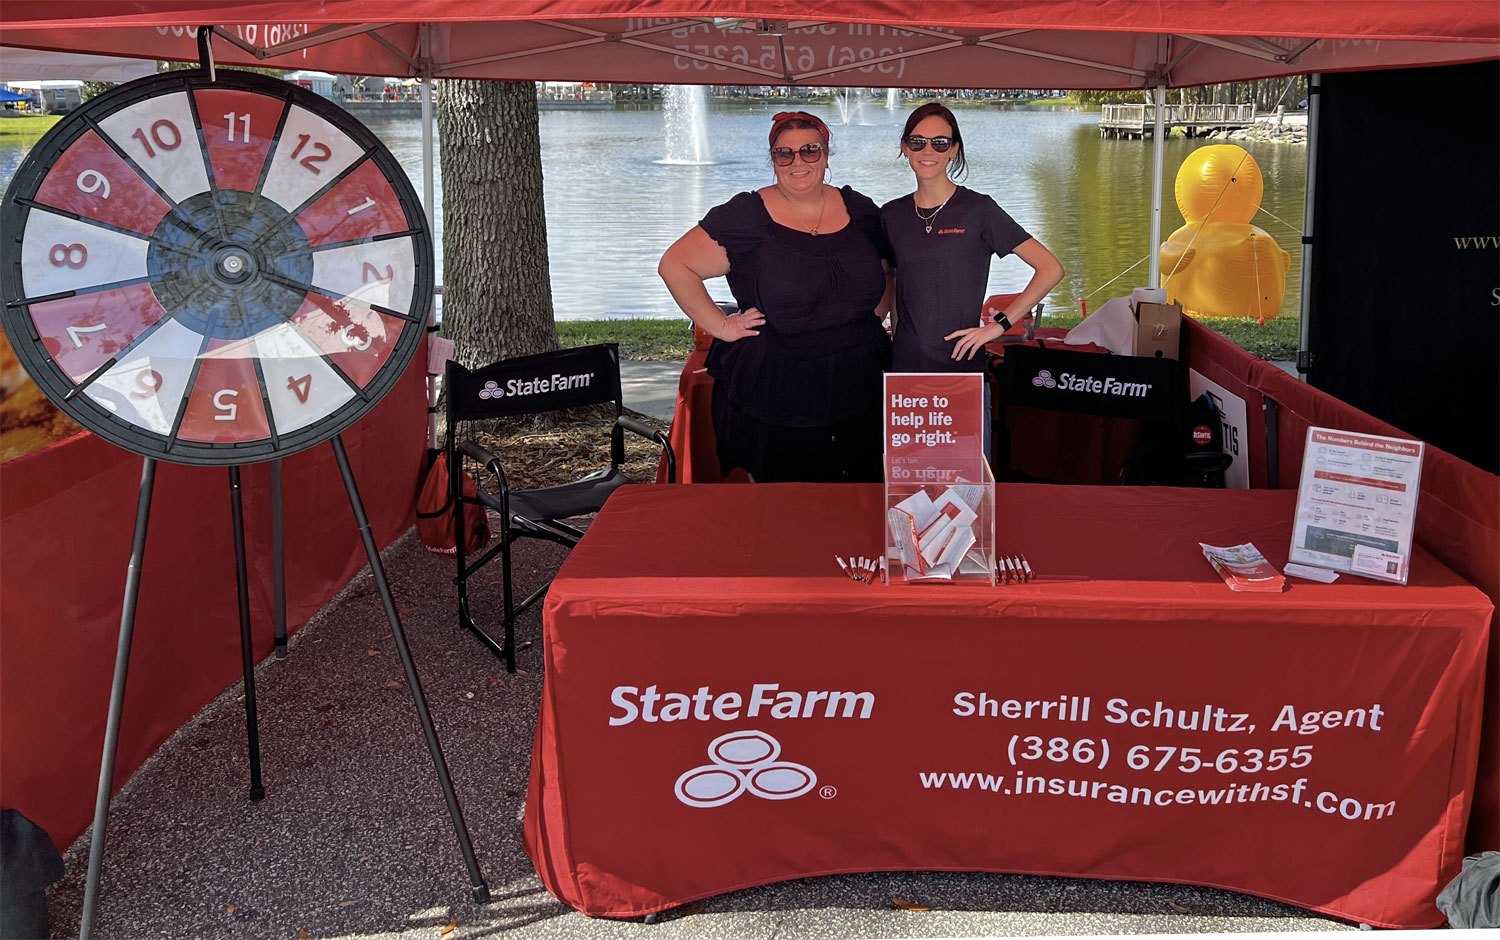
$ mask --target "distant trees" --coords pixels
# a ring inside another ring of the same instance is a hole
[[[1176,104],[1235,104],[1253,102],[1258,110],[1271,111],[1279,104],[1284,104],[1291,108],[1307,96],[1307,75],[1297,75],[1288,77],[1201,86],[1168,90],[1168,102]],[[1081,103],[1093,105],[1124,103],[1150,103],[1152,96],[1151,90],[1136,89],[1123,91],[1080,90],[1073,93]]]

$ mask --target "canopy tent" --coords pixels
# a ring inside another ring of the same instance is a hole
[[[28,96],[16,93],[7,89],[0,88],[0,103],[5,103],[27,101],[31,100]]]
[[[197,62],[199,26],[214,26],[213,52],[219,64],[434,79],[578,80],[637,83],[1008,88],[1154,89],[1159,102],[1167,88],[1303,74],[1458,64],[1500,58],[1500,5],[1490,0],[1243,0],[630,0],[137,0],[9,0],[0,6],[0,28],[8,47]],[[1158,144],[1154,170],[1150,276],[1157,276],[1163,162]],[[432,209],[431,81],[422,81],[426,205]],[[1317,98],[1314,94],[1311,125],[1316,140]],[[1493,795],[1487,795],[1488,821],[1495,818]]]
[[[197,61],[197,27],[214,26],[218,63],[430,78],[537,80],[580,79],[641,83],[1008,88],[1156,89],[1158,142],[1166,88],[1320,72],[1452,64],[1500,58],[1500,6],[1487,0],[1361,0],[1218,2],[1211,0],[903,0],[560,0],[508,0],[504,4],[451,0],[274,0],[252,4],[227,0],[100,0],[64,5],[44,0],[10,0],[0,11],[7,43],[42,49]],[[1161,228],[1162,148],[1154,156],[1149,277],[1156,286]],[[430,81],[422,83],[426,204],[432,206]]]
[[[99,0],[65,5],[43,0],[9,0],[0,14],[10,45],[196,61],[195,26],[216,24],[227,41],[217,55],[221,63],[366,74],[444,78],[556,79],[693,84],[787,84],[1010,88],[1144,88],[1162,84],[1174,87],[1306,73],[1468,62],[1500,56],[1500,7],[1490,2],[1368,2],[1364,0],[1213,2],[1202,0],[1061,0],[1054,2],[951,0],[682,0],[509,0],[503,4],[448,0],[281,0],[253,3],[220,0]]]

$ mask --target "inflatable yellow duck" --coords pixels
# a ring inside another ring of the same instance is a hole
[[[1197,316],[1276,318],[1283,301],[1290,256],[1265,231],[1249,223],[1259,209],[1265,188],[1259,166],[1248,152],[1236,145],[1213,145],[1195,149],[1178,170],[1175,186],[1176,203],[1187,224],[1172,233],[1161,247],[1159,266],[1170,301],[1181,301],[1185,313]]]

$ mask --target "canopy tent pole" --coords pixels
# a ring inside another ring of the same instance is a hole
[[[1318,162],[1320,102],[1321,96],[1321,73],[1309,74],[1308,91],[1308,117],[1304,211],[1301,264],[1297,366],[1298,377],[1306,381],[1306,376],[1314,364],[1309,348],[1310,333],[1315,214],[1314,209]]]
[[[430,25],[424,23],[420,28],[419,76],[422,80],[420,95],[421,101],[423,184],[423,202],[429,229],[436,239],[435,222],[434,151],[432,86],[433,72],[430,51]],[[427,379],[428,429],[428,447],[430,451],[438,450],[437,418],[438,384],[429,358]],[[434,337],[438,329],[435,298],[428,326],[429,339]],[[435,245],[435,251],[441,251],[441,245]]]
[[[1165,83],[1157,83],[1154,94],[1155,116],[1152,158],[1153,162],[1150,228],[1148,286],[1154,288],[1161,287],[1161,277],[1159,267],[1162,223],[1162,198],[1163,194],[1166,87]]]

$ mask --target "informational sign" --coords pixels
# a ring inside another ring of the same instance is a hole
[[[1222,426],[1224,452],[1234,458],[1225,472],[1225,488],[1248,489],[1250,457],[1246,404],[1244,399],[1232,393],[1189,368],[1189,399],[1195,401],[1206,393],[1219,413]]]
[[[985,402],[983,378],[980,373],[893,373],[885,376],[885,448],[888,482],[953,482],[939,473],[921,479],[918,470],[956,473],[975,483],[982,478],[984,413]]]
[[[1416,441],[1310,427],[1305,446],[1289,560],[1404,584],[1408,578],[1424,444]]]
[[[893,581],[937,580],[994,583],[994,481],[983,453],[985,395],[983,377],[977,373],[898,373],[885,376],[885,431],[886,555]]]

